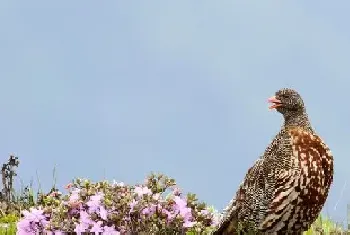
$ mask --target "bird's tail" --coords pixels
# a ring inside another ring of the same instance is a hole
[[[238,222],[236,206],[236,201],[234,197],[229,203],[222,213],[220,221],[213,233],[213,235],[220,235],[233,234],[231,235],[237,234],[238,226]]]

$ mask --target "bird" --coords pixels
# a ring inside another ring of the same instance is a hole
[[[216,235],[239,234],[239,231],[254,231],[254,234],[301,234],[309,229],[320,213],[326,201],[331,186],[333,182],[334,167],[333,162],[333,156],[329,148],[320,136],[316,132],[311,125],[302,96],[296,90],[289,88],[283,88],[275,92],[272,97],[268,98],[268,103],[271,103],[270,110],[275,110],[283,115],[284,121],[280,130],[263,153],[248,170],[234,197],[225,208],[220,221],[212,234]]]

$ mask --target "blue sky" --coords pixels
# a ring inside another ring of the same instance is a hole
[[[299,1],[184,1],[77,1],[56,2],[40,1],[3,1],[0,5],[0,111],[0,160],[5,161],[11,152],[21,159],[19,174],[26,184],[33,178],[35,183],[37,170],[44,188],[48,189],[52,183],[52,168],[57,165],[58,185],[62,186],[75,177],[88,177],[95,180],[106,178],[133,183],[142,182],[144,177],[152,171],[161,172],[175,178],[184,190],[197,193],[198,197],[221,210],[230,200],[248,169],[263,152],[282,124],[282,116],[268,110],[267,98],[280,88],[289,87],[297,89],[303,97],[313,126],[332,149],[335,160],[335,178],[325,210],[335,219],[344,221],[350,190],[347,186],[336,210],[334,207],[349,176],[349,154],[350,112],[348,103],[350,82],[350,33],[348,29],[350,1],[318,1],[316,6],[313,2]]]

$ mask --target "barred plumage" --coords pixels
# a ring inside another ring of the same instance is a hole
[[[333,156],[327,146],[311,127],[304,104],[299,94],[295,90],[285,88],[277,91],[275,96],[268,100],[274,104],[269,108],[274,108],[284,116],[284,124],[279,132],[263,154],[248,171],[236,194],[225,211],[222,219],[214,234],[237,234],[238,224],[246,230],[253,230],[258,233],[271,234],[300,234],[308,229],[318,216],[327,198],[330,186],[333,180]]]

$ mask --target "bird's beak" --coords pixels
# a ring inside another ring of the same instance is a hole
[[[271,107],[270,105],[269,107],[270,111],[272,109],[274,109],[278,107],[282,106],[282,102],[278,99],[277,100],[276,96],[273,96],[268,99],[268,103],[272,103]]]

